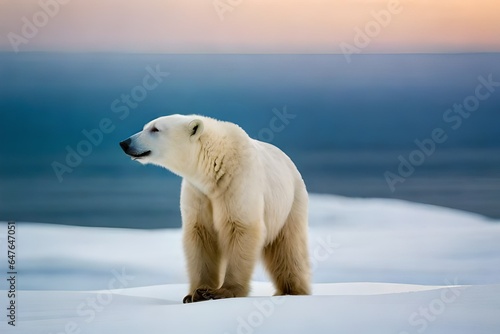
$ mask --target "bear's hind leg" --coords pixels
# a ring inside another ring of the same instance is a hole
[[[307,213],[307,209],[304,215],[298,210],[292,210],[292,212],[275,240],[264,248],[263,257],[264,263],[268,272],[272,279],[276,289],[276,295],[307,295],[311,293],[310,280],[310,265],[308,252]]]

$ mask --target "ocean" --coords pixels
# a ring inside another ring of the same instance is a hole
[[[358,55],[348,64],[342,55],[167,55],[119,54],[0,53],[0,219],[86,226],[122,227],[152,229],[180,227],[179,198],[180,178],[161,168],[141,165],[130,160],[121,150],[117,143],[140,130],[148,120],[167,114],[201,114],[237,123],[253,137],[275,144],[288,154],[299,167],[310,193],[328,193],[356,197],[395,198],[449,207],[473,212],[500,219],[500,54],[438,54]]]

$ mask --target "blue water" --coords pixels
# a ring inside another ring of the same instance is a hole
[[[81,225],[150,228],[179,226],[179,179],[163,169],[134,163],[121,152],[118,142],[141,129],[144,123],[159,116],[175,113],[197,113],[235,122],[242,126],[251,136],[272,142],[289,154],[299,167],[310,191],[354,196],[398,198],[452,207],[500,218],[500,87],[493,87],[494,91],[466,118],[445,121],[443,117],[448,109],[474,95],[480,76],[500,82],[500,54],[418,55],[359,55],[348,65],[342,55],[167,55],[2,53],[0,61],[0,220],[22,220]],[[414,141],[428,139],[436,128],[442,129],[448,138],[402,183],[398,183],[393,193],[384,178],[385,171],[397,172],[399,154],[407,159],[416,147]],[[106,122],[107,133],[94,137],[94,144],[85,146],[84,130],[95,134],[101,122]],[[169,73],[157,82],[151,77],[145,81],[151,90],[141,89],[145,78],[153,69]],[[67,160],[68,150],[80,150],[86,154],[69,166]],[[53,167],[55,162],[72,169],[57,176]],[[273,118],[286,109],[291,118],[273,123]],[[123,95],[136,96],[129,103],[121,101]],[[279,126],[277,131],[271,131],[271,123]]]

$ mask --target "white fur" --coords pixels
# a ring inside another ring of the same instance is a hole
[[[181,209],[183,220],[185,250],[193,297],[200,288],[210,289],[213,298],[222,297],[242,296],[248,294],[248,284],[256,260],[264,253],[267,267],[279,293],[304,294],[309,292],[309,262],[307,252],[307,194],[303,180],[292,161],[275,146],[252,139],[237,125],[197,115],[173,115],[156,119],[145,125],[143,131],[131,137],[131,145],[136,152],[152,151],[148,156],[137,158],[140,163],[150,163],[165,167],[183,178],[181,194]]]

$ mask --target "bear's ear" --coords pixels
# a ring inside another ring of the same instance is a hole
[[[194,119],[196,120],[191,121],[188,126],[190,133],[190,138],[191,140],[195,140],[199,138],[199,137],[203,132],[204,128],[203,121],[199,119]]]

